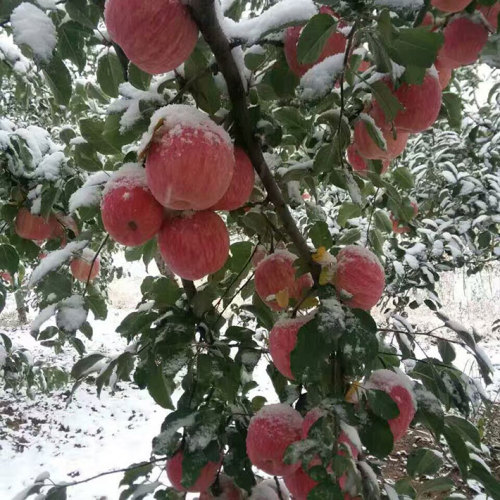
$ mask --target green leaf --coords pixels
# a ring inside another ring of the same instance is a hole
[[[299,110],[293,107],[282,107],[275,110],[273,114],[290,134],[297,138],[301,142],[309,132],[310,128],[310,124],[299,111]]]
[[[99,152],[106,155],[112,155],[120,152],[120,149],[115,147],[107,141],[103,133],[104,131],[104,122],[93,118],[84,118],[79,121],[80,131],[85,140],[94,148]]]
[[[147,375],[147,388],[149,393],[156,403],[163,408],[173,410],[175,408],[172,402],[171,397],[173,383],[169,383],[164,374],[161,365],[156,365],[155,363],[151,363]]]
[[[361,216],[361,210],[360,206],[354,203],[346,202],[341,205],[338,215],[337,220],[338,224],[342,227],[346,226],[348,220]]]
[[[309,230],[308,235],[311,239],[316,249],[322,246],[328,249],[332,247],[333,243],[333,240],[329,230],[328,225],[325,221],[317,221]]]
[[[110,52],[99,58],[97,70],[97,80],[102,90],[111,97],[118,97],[118,88],[121,83],[124,82],[124,75],[123,68],[116,54],[112,52]]]
[[[387,393],[381,390],[367,390],[366,393],[368,401],[369,406],[372,412],[379,417],[385,420],[389,420],[397,417],[400,413],[397,405]]]
[[[454,361],[456,357],[456,353],[454,348],[452,344],[445,340],[438,340],[438,349],[441,357],[444,363],[450,364]]]
[[[382,109],[388,122],[393,120],[397,116],[398,112],[404,109],[403,105],[399,101],[387,85],[387,84],[380,80],[379,80],[370,85],[373,95],[378,104]]]
[[[152,286],[150,293],[148,293],[148,297],[155,301],[155,305],[161,310],[170,306],[174,306],[177,301],[182,295],[182,289],[178,285],[175,280],[168,278],[162,277],[155,280]]]
[[[415,477],[423,475],[432,475],[437,473],[443,464],[443,460],[435,451],[425,448],[418,448],[420,449],[413,450],[409,456],[407,462],[407,471],[410,476]]]
[[[394,39],[389,50],[392,57],[397,63],[406,66],[418,66],[428,68],[435,62],[439,48],[441,47],[444,41],[443,33],[437,32],[431,32],[425,27],[420,27],[416,28],[404,28],[399,30]]]
[[[297,59],[300,64],[311,64],[316,62],[319,58],[328,40],[336,29],[336,22],[334,18],[327,14],[318,14],[311,18],[301,32],[297,47]]]
[[[60,55],[63,59],[68,59],[75,64],[80,72],[84,69],[86,62],[85,43],[84,36],[89,32],[78,23],[73,21],[69,21],[61,24],[58,28],[58,47]]]
[[[449,92],[443,92],[442,96],[443,104],[450,126],[455,129],[460,130],[462,121],[462,99],[456,94]]]
[[[386,151],[387,147],[383,134],[380,128],[375,124],[373,120],[360,114],[360,119],[362,120],[371,139],[375,142],[378,147],[384,151]]]
[[[491,473],[477,460],[475,458],[471,458],[471,465],[469,473],[470,478],[475,479],[481,483],[484,487],[488,495],[493,499],[500,498],[500,482],[497,478],[493,477]]]
[[[470,459],[468,450],[466,445],[460,434],[456,429],[456,427],[446,423],[443,430],[443,434],[447,442],[451,452],[459,467],[463,479],[467,479],[467,471]]]
[[[372,414],[368,414],[363,420],[359,430],[360,437],[363,444],[368,450],[372,454],[379,458],[383,458],[390,454],[393,448],[393,436],[387,421]]]
[[[381,231],[388,233],[392,233],[392,223],[389,217],[385,211],[380,210],[376,210],[373,216],[374,222],[376,227]]]
[[[15,247],[11,245],[5,244],[0,244],[0,269],[7,271],[13,275],[17,272],[19,265],[19,256],[17,251]]]
[[[85,375],[85,373],[97,363],[102,360],[106,356],[100,354],[94,353],[96,354],[91,354],[83,358],[76,362],[71,371],[71,376],[76,379],[78,379]]]
[[[481,439],[480,434],[478,430],[472,423],[465,419],[458,416],[450,415],[445,417],[445,423],[460,433],[465,440],[470,442],[480,449],[481,446]]]
[[[86,303],[94,315],[96,320],[106,320],[108,312],[106,300],[94,285],[90,284],[87,289]]]
[[[49,62],[45,62],[41,64],[42,70],[48,85],[52,92],[55,100],[60,105],[68,106],[72,93],[73,88],[72,85],[72,79],[68,69],[60,57],[54,55]]]
[[[129,82],[135,87],[142,90],[148,90],[152,77],[153,76],[143,71],[131,62],[128,68],[128,74]]]
[[[407,167],[400,167],[392,170],[392,175],[397,185],[404,189],[411,189],[414,185],[413,175]],[[413,206],[411,209],[413,215]]]
[[[309,493],[306,500],[344,500],[344,495],[341,491],[339,486],[330,482],[323,482],[315,486]]]
[[[87,28],[93,29],[97,27],[100,15],[97,5],[90,4],[85,0],[67,0],[65,3],[66,10],[71,18]]]
[[[338,240],[338,244],[341,245],[347,245],[352,244],[358,241],[361,237],[361,233],[359,229],[357,228],[353,228],[346,231],[342,232],[341,236]]]
[[[121,486],[126,484],[129,485],[133,484],[138,478],[143,477],[148,477],[151,472],[153,468],[153,464],[146,462],[140,462],[142,463],[133,464],[129,467],[127,471],[125,471],[123,479],[120,481],[119,485]]]

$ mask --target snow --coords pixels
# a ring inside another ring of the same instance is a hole
[[[256,17],[235,22],[228,18],[224,18],[224,24],[223,29],[228,37],[234,39],[242,40],[249,45],[255,44],[267,34],[271,32],[292,24],[299,24],[307,21],[317,13],[317,9],[312,0],[281,0],[266,10],[260,15]]]
[[[32,287],[36,285],[45,275],[57,269],[70,259],[74,254],[80,252],[88,245],[88,241],[84,240],[82,241],[75,241],[68,243],[66,247],[49,253],[32,272],[29,282],[29,286]]]
[[[31,331],[36,332],[40,330],[41,326],[53,316],[56,312],[57,304],[51,304],[40,311],[36,318],[32,321],[31,326]]]
[[[74,332],[80,328],[86,320],[88,312],[85,306],[85,302],[83,297],[79,295],[74,295],[60,302],[58,306],[57,317],[57,324],[62,329],[69,332]]]
[[[120,169],[113,173],[107,182],[101,195],[104,196],[111,190],[121,187],[126,187],[130,188],[139,187],[147,188],[147,183],[145,169],[136,163],[125,163]]]
[[[34,5],[26,2],[23,2],[17,7],[13,11],[10,19],[16,44],[20,45],[24,44],[28,45],[36,56],[43,60],[49,60],[57,42],[56,29],[51,19],[40,9]]]
[[[90,207],[99,205],[101,198],[101,193],[103,185],[109,180],[111,173],[104,171],[100,171],[88,177],[83,185],[71,195],[69,202],[69,212],[72,213],[82,207]]]
[[[360,452],[362,451],[362,445],[357,429],[343,421],[340,421],[340,427],[347,437],[352,445]]]
[[[342,72],[344,59],[344,52],[327,57],[322,61],[315,65],[304,74],[301,79],[300,84],[302,88],[302,98],[307,99],[316,99],[325,96],[331,89],[338,75]]]
[[[161,127],[161,132],[171,135],[181,135],[184,128],[188,128],[201,130],[213,143],[217,144],[223,142],[232,147],[232,142],[230,136],[223,128],[212,121],[208,115],[191,106],[179,104],[174,104],[160,108],[153,114],[148,131],[143,135],[141,143],[139,147],[139,154],[143,153],[147,148],[153,138],[156,131]]]
[[[389,393],[394,387],[403,387],[409,392],[415,405],[416,405],[416,399],[413,390],[413,381],[405,374],[401,370],[393,371],[385,369],[382,369],[372,372],[368,380],[364,385],[364,388],[369,389],[378,389],[383,390]]]
[[[64,153],[57,151],[44,157],[38,165],[34,171],[34,175],[38,178],[44,179],[48,181],[56,181],[60,178],[62,165],[65,163],[66,159]]]
[[[6,60],[13,68],[17,72],[21,74],[26,74],[29,70],[32,64],[29,59],[24,56],[21,51],[14,43],[10,37],[3,33],[0,33],[0,60]]]
[[[374,0],[374,5],[383,7],[387,7],[395,9],[405,9],[418,10],[423,6],[424,2],[423,0]]]

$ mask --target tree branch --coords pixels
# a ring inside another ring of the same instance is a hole
[[[234,118],[243,144],[255,169],[267,191],[269,198],[272,202],[285,229],[296,248],[300,256],[309,266],[315,278],[319,273],[318,266],[312,261],[311,252],[304,237],[299,230],[287,206],[282,193],[265,160],[260,146],[256,139],[250,124],[251,122],[247,105],[247,97],[240,73],[231,51],[231,46],[218,21],[213,0],[188,0],[188,7],[203,36],[213,52],[219,67],[226,81]]]
[[[182,280],[182,284],[188,298],[189,302],[191,302],[197,292],[196,288],[193,282],[189,280],[183,279]]]

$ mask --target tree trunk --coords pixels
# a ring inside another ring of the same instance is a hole
[[[27,324],[28,320],[27,316],[28,308],[25,302],[25,295],[22,289],[18,289],[15,293],[16,309],[17,307],[18,320],[21,325]]]

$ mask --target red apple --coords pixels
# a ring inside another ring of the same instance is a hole
[[[153,195],[164,207],[176,210],[204,210],[212,206],[223,197],[230,185],[234,170],[235,162],[233,148],[229,137],[222,127],[217,125],[201,112],[191,107],[183,105],[173,105],[165,108],[166,116],[162,126],[156,131],[147,151],[146,166],[147,183]]]
[[[292,473],[300,466],[300,462],[295,464],[288,465],[283,462],[284,454],[289,445],[301,439],[302,417],[298,412],[286,404],[265,405],[261,410],[254,415],[250,421],[246,441],[246,446],[248,457],[254,466],[271,475],[281,475],[285,476]]]
[[[262,245],[258,245],[254,252],[254,254],[252,258],[252,265],[256,268],[261,261],[267,256],[267,252],[266,248]]]
[[[27,208],[22,207],[17,214],[15,222],[15,230],[18,236],[25,239],[34,240],[45,240],[50,238],[53,232],[54,216],[52,215],[47,219],[37,215],[32,214]]]
[[[198,29],[191,17],[188,10],[181,0],[107,0],[105,6],[105,23],[112,40],[122,48],[126,55],[134,64],[147,73],[154,74],[164,73],[174,69],[188,59],[197,42]]]
[[[201,493],[198,500],[243,500],[244,496],[242,490],[238,488],[232,479],[226,475],[220,474],[218,477],[218,481],[215,482],[210,489]],[[211,493],[215,489],[219,494]]]
[[[430,12],[426,12],[426,13],[422,21],[421,26],[428,26],[432,28],[433,28],[435,24],[435,20],[434,15]]]
[[[303,26],[294,26],[286,29],[284,37],[284,51],[287,62],[292,72],[301,78],[314,64],[299,64],[297,56],[297,46]],[[325,45],[322,52],[315,64],[323,60],[328,57],[345,51],[346,45],[346,39],[343,34],[339,32],[335,32],[330,36]],[[333,15],[333,11],[327,7],[321,7],[319,13]]]
[[[291,370],[291,364],[290,359],[291,353],[295,348],[297,341],[297,337],[299,329],[314,317],[309,315],[286,319],[282,319],[277,322],[271,330],[269,336],[269,346],[270,354],[274,364],[280,373],[291,380],[295,380]]]
[[[234,152],[235,160],[234,173],[232,177],[231,182],[227,190],[220,200],[211,207],[211,210],[234,210],[239,208],[248,202],[254,186],[255,178],[255,174],[253,166],[249,158],[243,149],[235,147]]]
[[[101,214],[104,227],[114,240],[123,245],[134,246],[142,245],[152,238],[160,229],[163,221],[164,209],[152,195],[147,185],[145,171],[141,166],[134,164],[127,164],[115,173],[106,184],[101,203]]]
[[[414,133],[419,133],[431,127],[438,117],[441,106],[442,93],[440,83],[436,73],[428,72],[425,76],[421,85],[402,83],[396,90],[390,81],[386,80],[385,82],[390,88],[392,93],[398,100],[405,109],[399,111],[393,121],[395,128],[399,131]],[[382,123],[386,120],[383,110],[375,100],[372,113],[377,123]]]
[[[495,4],[490,6],[483,5],[476,7],[484,16],[495,32],[497,32],[498,28],[498,19],[500,12],[500,2],[496,2]]]
[[[313,286],[313,281],[311,275],[307,274],[296,279],[295,270],[293,263],[298,257],[285,250],[278,250],[261,260],[255,271],[255,285],[257,293],[262,300],[273,310],[279,310],[284,309],[287,305],[280,305],[275,297],[279,292],[283,293],[289,298],[300,300],[306,291]]]
[[[100,267],[100,259],[98,255],[94,261],[95,253],[91,249],[85,248],[82,253],[81,257],[76,257],[71,261],[70,268],[72,274],[74,278],[82,282],[93,281],[99,273]]]
[[[416,412],[416,403],[412,389],[412,382],[406,375],[401,372],[397,373],[384,369],[373,371],[368,380],[364,385],[364,389],[375,389],[385,391],[397,405],[400,412],[398,416],[388,421],[395,442],[402,438],[406,433],[413,419]]]
[[[174,488],[179,491],[187,492],[201,492],[207,490],[215,480],[222,461],[216,462],[209,462],[202,468],[199,476],[193,485],[187,489],[181,484],[183,470],[182,469],[184,454],[182,450],[177,452],[174,456],[167,461],[166,466],[166,470],[168,478]]]
[[[355,144],[351,144],[347,149],[347,159],[354,171],[363,176],[366,176],[367,172],[369,169],[366,159],[361,156],[357,150]],[[385,160],[381,163],[383,164],[381,174],[384,174],[388,170],[390,163],[388,160]]]
[[[391,161],[400,155],[404,150],[409,137],[409,133],[400,131],[393,132],[389,126],[383,124],[379,126],[386,143],[386,152],[379,148],[370,136],[364,122],[360,119],[355,126],[354,131],[354,144],[361,156],[368,159],[375,159]]]
[[[444,43],[438,54],[438,59],[441,65],[453,69],[476,62],[482,49],[486,45],[488,37],[488,32],[486,28],[480,21],[465,16],[453,19],[446,27],[443,32],[444,36]]]
[[[391,212],[390,217],[390,218],[392,222],[394,232],[399,234],[406,233],[410,231],[409,227],[404,225],[400,225],[400,222],[396,219],[392,213]],[[419,210],[416,202],[411,202],[411,206],[413,207],[414,211],[414,216],[416,216],[417,215]]]
[[[339,294],[342,301],[349,307],[367,310],[371,309],[379,300],[383,292],[385,285],[385,279],[384,270],[376,256],[370,251],[363,247],[351,245],[342,249],[337,256],[337,261],[335,279],[335,286]]]
[[[12,284],[13,282],[13,280],[11,274],[8,272],[1,272],[0,275],[0,279],[8,283]]]
[[[435,64],[436,69],[438,73],[439,81],[440,85],[443,90],[448,86],[452,76],[453,70],[450,68],[442,65],[442,64],[438,59]]]
[[[220,269],[226,262],[229,252],[229,235],[223,220],[216,213],[209,211],[180,214],[166,219],[158,235],[158,243],[162,257],[172,272],[185,279],[192,280],[197,280]]]

